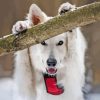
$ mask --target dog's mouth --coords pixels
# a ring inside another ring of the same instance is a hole
[[[50,75],[55,75],[57,73],[57,69],[54,67],[49,67],[51,68],[46,68],[47,73]]]

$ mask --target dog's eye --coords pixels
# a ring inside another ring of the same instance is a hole
[[[41,44],[45,46],[47,46],[47,43],[44,41],[42,41]]]
[[[57,44],[57,46],[63,45],[63,41],[59,41]]]

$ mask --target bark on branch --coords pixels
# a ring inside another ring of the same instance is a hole
[[[28,30],[23,34],[21,34],[16,38],[17,37],[12,35],[4,37],[0,39],[0,54],[6,53],[8,52],[20,50],[33,45],[41,42],[42,41],[57,35],[69,30],[70,30],[78,26],[83,26],[88,24],[93,23],[97,21],[100,21],[100,2],[96,2],[82,7],[80,7],[74,11],[73,12],[69,12],[62,16],[57,16],[45,23],[40,25],[38,25]]]

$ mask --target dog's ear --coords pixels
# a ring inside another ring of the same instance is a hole
[[[37,24],[45,22],[45,21],[47,17],[47,16],[36,4],[32,4],[30,7],[29,12],[27,18],[27,19],[31,21],[33,25],[37,25]]]

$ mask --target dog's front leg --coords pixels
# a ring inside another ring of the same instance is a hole
[[[28,49],[24,49],[26,50],[22,50],[15,53],[15,64],[14,75],[13,79],[14,77],[14,88],[13,97],[14,99],[12,100],[37,100],[35,99],[36,93],[35,84],[35,80],[33,80],[35,76],[34,74],[35,74],[31,69],[29,58],[28,51],[27,53]]]

